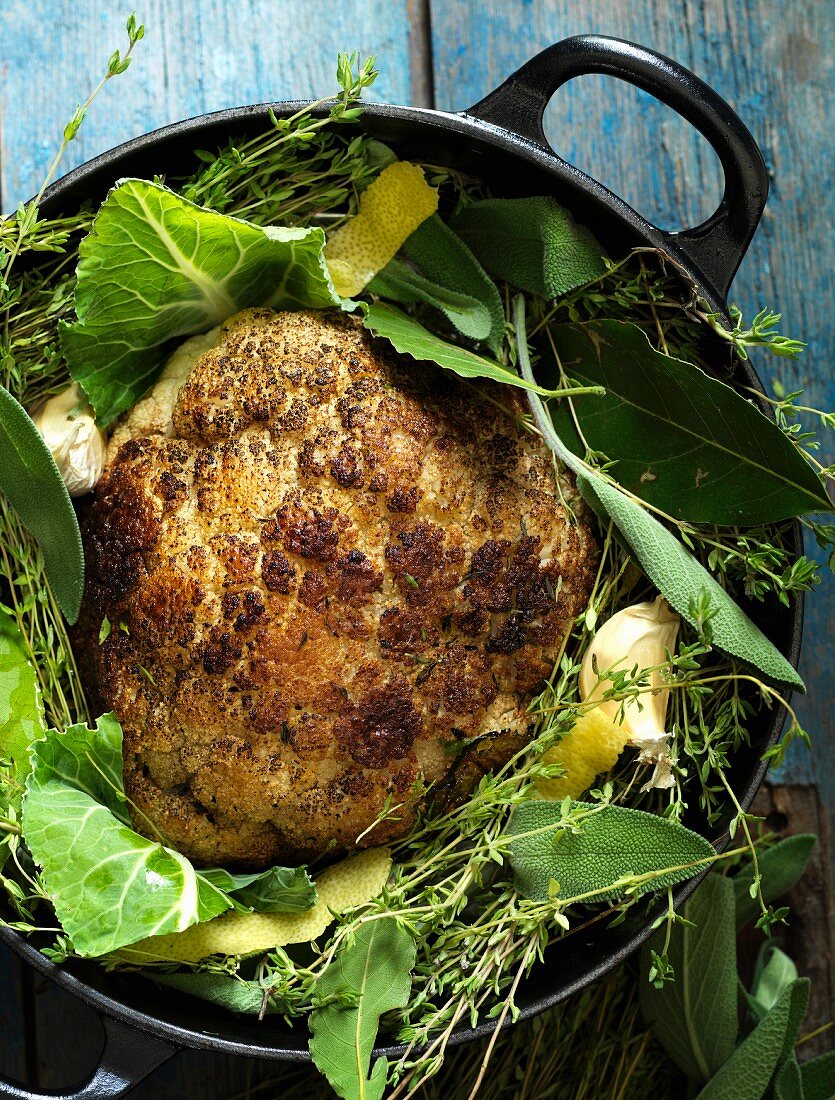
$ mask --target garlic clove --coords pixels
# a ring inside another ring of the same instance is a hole
[[[628,744],[639,749],[638,763],[654,766],[653,774],[643,789],[672,787],[675,781],[665,725],[669,688],[665,686],[660,670],[650,673],[650,692],[641,692],[640,701],[602,698],[612,682],[604,674],[611,669],[641,670],[665,663],[666,653],[674,650],[681,620],[660,595],[655,601],[635,604],[613,615],[597,632],[584,656],[579,677],[580,700],[598,702],[580,715],[571,731],[543,755],[542,763],[562,765],[565,773],[558,779],[536,779],[536,790],[539,797],[557,800],[567,796],[576,798],[591,785],[596,775],[610,770]]]
[[[680,626],[680,618],[661,595],[653,601],[634,604],[616,613],[599,629],[583,658],[579,680],[580,697],[584,700],[600,699],[599,707],[614,720],[623,706],[623,727],[628,733],[631,742],[649,746],[666,739],[665,726],[669,692],[659,671],[651,672],[649,681],[652,692],[642,692],[640,698],[625,701],[601,698],[612,684],[603,674],[610,670],[649,668],[664,662],[667,650],[673,652]]]
[[[31,413],[32,419],[51,453],[71,497],[81,496],[91,491],[101,477],[104,465],[106,445],[105,435],[97,426],[90,406],[77,385],[72,385],[38,405]]]

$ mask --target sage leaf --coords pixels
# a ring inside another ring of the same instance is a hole
[[[174,989],[216,1005],[230,1012],[257,1016],[270,1014],[276,1011],[269,1003],[265,989],[258,981],[241,979],[227,974],[208,972],[186,973],[154,974],[154,981],[161,985]]]
[[[779,1066],[791,1055],[808,1001],[809,991],[809,979],[799,979],[784,990],[774,1007],[736,1049],[731,1056],[698,1094],[697,1100],[762,1100]]]
[[[762,945],[756,962],[749,1004],[756,1022],[760,1021],[774,1006],[782,992],[798,978],[797,969],[793,961],[771,940]]]
[[[430,361],[463,377],[487,379],[543,394],[549,396],[552,392],[522,378],[507,367],[462,347],[449,343],[432,333],[419,323],[397,308],[382,302],[376,302],[369,304],[362,303],[364,324],[374,335],[390,342],[398,353],[409,355],[420,361]]]
[[[831,1100],[835,1095],[835,1049],[805,1063],[800,1067],[804,1100]]]
[[[806,1100],[801,1071],[796,1057],[793,1052],[790,1057],[785,1060],[777,1072],[774,1083],[774,1100]]]
[[[19,812],[25,782],[30,770],[29,746],[44,734],[44,713],[37,675],[29,659],[23,636],[13,618],[0,608],[0,759],[11,765],[5,785],[9,803]]]
[[[318,228],[262,227],[199,207],[161,185],[135,178],[120,182],[108,195],[95,217],[91,231],[80,244],[76,294],[77,322],[60,326],[62,348],[72,376],[86,391],[101,426],[106,426],[144,394],[156,376],[172,339],[208,330],[245,307],[259,306],[277,309],[322,308],[339,304],[323,259],[324,232]]]
[[[82,544],[77,518],[67,490],[52,455],[28,414],[9,392],[0,385],[0,491],[8,500],[23,524],[39,544],[48,581],[60,609],[69,623],[74,623],[78,618],[84,587],[84,561]]]
[[[662,952],[666,930],[660,929],[642,949],[640,1000],[642,1010],[656,1037],[674,1062],[691,1080],[702,1083],[714,1075],[733,1053],[737,1036],[737,973],[733,886],[726,877],[710,873],[683,907],[682,915],[689,924],[675,923],[671,929],[667,955],[674,972],[674,980],[655,989],[646,979],[651,962],[650,950]]]
[[[698,627],[694,611],[706,593],[713,614],[710,621],[713,643],[722,650],[757,668],[770,678],[805,690],[802,680],[789,662],[674,535],[639,504],[633,501],[580,460],[565,444],[557,433],[543,403],[535,392],[528,391],[528,400],[537,425],[546,443],[569,470],[575,473],[579,490],[596,513],[608,515],[627,549],[659,591],[686,621]],[[514,302],[514,321],[517,334],[520,370],[526,381],[534,382],[527,344],[524,299],[520,294]]]
[[[316,887],[303,867],[292,868],[275,866],[263,872],[250,874],[233,874],[222,868],[200,870],[200,876],[222,891],[243,908],[262,913],[294,913],[309,910],[316,903]]]
[[[572,802],[567,824],[560,801],[535,800],[515,806],[508,824],[509,858],[517,891],[525,898],[546,902],[552,895],[556,881],[560,900],[577,899],[600,901],[622,897],[628,889],[640,894],[672,886],[697,874],[716,853],[708,840],[676,823],[646,812],[608,805],[602,807],[582,802]]]
[[[490,335],[492,324],[490,314],[485,305],[472,296],[457,292],[431,281],[396,257],[369,284],[367,289],[382,299],[403,304],[424,303],[440,311],[461,334],[471,341],[486,341]]]
[[[442,312],[461,334],[473,341],[486,341],[491,331],[491,317],[488,308],[474,297],[451,290],[426,278],[403,261],[396,257],[368,283],[367,289],[380,298],[403,304],[425,303]]]
[[[675,610],[693,625],[697,625],[693,609],[706,592],[713,615],[710,620],[713,644],[722,650],[757,668],[771,679],[805,690],[804,683],[794,668],[708,572],[666,527],[604,479],[587,472],[577,478],[578,487],[583,495],[591,494],[599,501],[624,538],[633,557]]]
[[[426,220],[406,241],[401,251],[417,270],[434,283],[476,300],[488,314],[490,323],[487,335],[473,339],[483,339],[494,353],[498,353],[503,343],[505,324],[504,308],[497,286],[484,270],[469,248],[453,230],[437,214]]]
[[[758,854],[758,862],[761,878],[761,889],[764,901],[770,903],[786,894],[803,875],[818,838],[813,834],[797,834],[781,840]],[[741,928],[759,913],[759,904],[756,898],[751,897],[750,890],[754,880],[753,865],[747,864],[732,879],[735,891],[737,929]]]
[[[381,1100],[385,1089],[388,1065],[385,1057],[379,1057],[367,1078],[381,1014],[406,1005],[410,993],[416,950],[414,939],[394,918],[386,917],[361,924],[350,941],[343,943],[318,981],[316,993],[320,1005],[310,1015],[310,1051],[314,1062],[341,1100]]]
[[[452,227],[470,248],[487,271],[522,290],[548,298],[557,297],[602,275],[606,269],[602,256],[603,250],[589,230],[575,222],[571,214],[550,197],[538,196],[521,198],[481,200],[465,207],[452,219]]]
[[[751,525],[773,522],[832,507],[817,475],[783,431],[733,388],[710,377],[695,366],[654,350],[643,330],[628,322],[596,319],[587,323],[555,326],[550,329],[565,372],[580,383],[604,386],[606,395],[563,400],[552,408],[555,426],[563,441],[581,456],[586,452],[574,427],[575,416],[587,446],[614,461],[613,476],[635,495],[676,518],[721,525]]]

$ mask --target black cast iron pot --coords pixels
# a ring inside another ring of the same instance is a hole
[[[604,36],[579,36],[557,43],[536,56],[481,102],[461,114],[377,104],[366,105],[359,126],[396,149],[401,157],[453,165],[483,178],[498,194],[553,194],[595,233],[613,257],[639,245],[659,248],[678,263],[713,309],[726,316],[726,295],[763,211],[769,186],[765,165],[752,136],[727,104],[700,79],[671,60],[641,47]],[[549,146],[542,128],[543,111],[554,92],[571,78],[592,72],[615,76],[648,91],[681,114],[707,138],[721,160],[725,178],[724,196],[716,212],[700,226],[673,234],[659,230],[598,183],[559,158]],[[65,1098],[120,1097],[180,1048],[189,1047],[282,1061],[307,1061],[307,1027],[238,1017],[168,990],[163,994],[147,980],[131,975],[107,973],[94,962],[75,961],[57,968],[32,943],[7,928],[0,928],[0,938],[28,963],[99,1012],[107,1035],[100,1063],[89,1079]],[[133,140],[79,167],[48,190],[42,205],[47,217],[74,210],[84,200],[101,201],[115,181],[124,176],[185,175],[194,170],[193,150],[224,146],[230,139],[263,131],[269,124],[269,112],[286,117],[306,104],[295,102],[232,109],[185,121]],[[518,991],[516,1002],[523,1018],[538,1014],[606,973],[631,954],[650,933],[651,918],[630,910],[630,918],[613,930],[597,925],[554,945]],[[765,774],[762,753],[778,739],[784,719],[778,710],[761,713],[753,727],[751,745],[736,754],[731,779],[744,807],[749,805]],[[776,602],[747,609],[765,632],[795,665],[799,656],[803,604],[796,598],[788,609]],[[736,366],[736,382],[760,390],[758,377],[746,363]],[[28,1100],[41,1095],[9,1083],[0,1084],[0,1096]],[[486,1035],[494,1022],[455,1032],[454,1043]],[[676,892],[679,903],[696,886],[693,880]],[[376,1053],[399,1054],[401,1048],[381,1047]],[[799,523],[795,525],[796,549],[801,550]]]

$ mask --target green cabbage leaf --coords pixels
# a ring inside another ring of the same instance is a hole
[[[132,828],[122,780],[122,729],[113,714],[101,716],[93,730],[80,723],[62,732],[51,730],[31,747],[32,768],[23,802],[23,833],[59,919],[77,954],[92,957],[103,955],[147,937],[180,931],[232,908],[298,912],[315,902],[315,888],[303,869],[272,868],[260,875],[232,875],[222,870],[198,872],[187,858],[158,841],[147,839]]]
[[[80,243],[76,293],[76,323],[61,325],[61,345],[72,376],[86,391],[101,426],[106,426],[129,407],[151,386],[174,340],[210,329],[242,309],[253,306],[294,310],[339,305],[323,256],[324,232],[318,228],[262,227],[197,206],[160,184],[128,178],[111,190],[95,217],[90,234]]]

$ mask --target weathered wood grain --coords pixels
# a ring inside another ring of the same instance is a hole
[[[833,838],[827,815],[814,786],[806,784],[788,785],[765,783],[754,802],[754,811],[763,817],[767,828],[781,836],[812,832],[820,838],[805,874],[784,901],[790,906],[789,925],[776,929],[775,936],[796,964],[799,972],[811,979],[810,1002],[800,1035],[808,1035],[835,1019],[835,895],[831,888],[832,874],[831,855]],[[800,1047],[801,1058],[808,1059],[835,1047],[833,1031],[829,1030]],[[748,941],[753,947],[748,961],[753,964],[754,953],[762,942],[762,935],[752,931]]]
[[[335,65],[338,51],[353,50],[383,58],[384,68],[369,98],[408,103],[411,97],[409,35],[422,33],[417,11],[413,31],[406,0],[350,0],[335,5],[328,0],[240,0],[234,4],[216,0],[195,4],[185,0],[150,0],[138,14],[148,29],[130,69],[106,88],[67,154],[64,170],[134,136],[179,119],[240,104],[331,95],[336,90]],[[131,7],[95,0],[9,0],[0,7],[0,123],[2,129],[0,183],[3,210],[9,211],[36,192],[74,108],[102,76],[112,50],[125,48],[124,19]],[[425,96],[425,85],[415,90]]]

